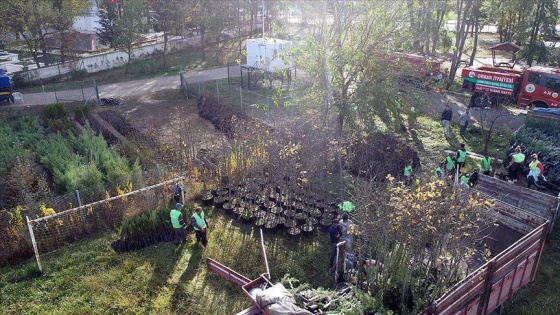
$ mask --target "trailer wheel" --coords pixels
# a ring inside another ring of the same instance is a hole
[[[549,107],[545,102],[539,101],[534,102],[530,103],[530,107],[531,109],[534,108],[547,108]]]
[[[11,95],[9,96],[8,105],[10,103],[9,100],[11,100],[12,104],[15,104],[15,100],[13,95]]]

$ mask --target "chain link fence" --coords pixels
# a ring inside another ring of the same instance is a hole
[[[199,82],[189,82],[183,74],[180,73],[181,89],[188,98],[198,98],[203,95],[212,95],[218,102],[232,107],[235,111],[244,113],[260,119],[273,126],[276,118],[287,110],[291,110],[293,105],[288,88],[274,88],[262,87],[250,90],[240,86],[238,79],[231,79],[215,80]]]
[[[102,192],[92,187],[63,194],[50,196],[37,201],[29,197],[26,203],[9,210],[0,210],[0,259],[0,265],[24,257],[30,256],[34,250],[26,218],[33,222],[51,212],[58,214],[68,209],[79,208],[87,213],[78,215],[72,215],[58,218],[58,223],[71,222],[89,215],[90,209],[83,206],[136,190],[141,190],[145,188],[162,182],[173,177],[173,171],[164,166],[157,165],[157,167],[143,170],[139,178],[133,178],[130,183],[112,182],[105,184]],[[87,223],[79,233],[65,234],[65,242],[81,239],[83,235],[96,233],[106,228],[115,227],[106,220],[109,220],[95,217],[94,224]],[[50,251],[57,248],[58,244],[63,244],[61,236],[55,242],[47,241],[46,250]],[[55,231],[70,233],[71,229],[58,227],[47,230],[51,233]],[[151,210],[143,208],[148,207],[149,203],[137,204],[138,209]],[[43,230],[35,231],[35,236]]]
[[[97,84],[95,80],[90,81],[54,83],[41,85],[43,101],[45,104],[73,102],[82,102],[85,104],[99,104],[99,92]]]
[[[182,176],[132,191],[122,193],[83,205],[35,219],[26,217],[26,221],[39,270],[43,271],[41,256],[54,251],[65,245],[119,225],[124,219],[141,214],[148,211],[168,206],[174,195],[173,185],[182,185]],[[78,201],[81,201],[78,194]]]

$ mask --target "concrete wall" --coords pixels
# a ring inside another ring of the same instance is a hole
[[[29,81],[36,81],[50,78],[70,73],[77,70],[84,70],[90,73],[101,71],[126,64],[128,61],[128,55],[120,51],[114,51],[88,56],[74,61],[26,71],[22,77]],[[162,51],[164,46],[163,38],[159,38],[152,43],[148,43],[134,49],[131,55],[132,59],[139,59],[148,58],[157,51]],[[201,42],[199,37],[188,38],[169,40],[167,47],[168,51],[181,50],[196,46]],[[16,71],[21,71],[22,69],[18,70],[11,68]]]

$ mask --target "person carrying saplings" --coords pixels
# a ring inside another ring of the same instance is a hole
[[[457,152],[457,157],[456,159],[458,171],[460,172],[461,170],[465,165],[466,157],[467,157],[467,153],[465,148],[465,144],[461,143],[460,146],[459,150]]]
[[[492,162],[491,158],[489,156],[487,151],[486,153],[485,151],[484,156],[481,161],[480,168],[480,172],[481,170],[482,174],[490,176],[491,173],[490,173]]]
[[[519,173],[522,169],[523,164],[525,160],[525,155],[523,154],[520,146],[515,147],[515,153],[513,154],[510,162],[508,166],[507,166],[510,179],[511,180],[508,180],[509,183],[513,183],[517,182]]]
[[[451,175],[454,173],[455,167],[455,161],[453,157],[453,153],[449,153],[445,160],[444,165],[445,163],[445,168],[447,175]]]
[[[411,184],[413,173],[412,175],[413,170],[412,166],[413,162],[412,159],[409,159],[407,164],[404,169],[405,185],[407,185]]]
[[[201,242],[204,248],[207,244],[207,239],[206,230],[208,227],[208,223],[205,217],[205,215],[201,207],[199,205],[195,210],[195,212],[191,217],[190,219],[194,229],[196,237],[197,242]]]
[[[529,165],[529,172],[527,176],[527,188],[530,188],[533,184],[538,189],[542,188],[538,185],[538,180],[540,173],[541,169],[539,167],[539,163],[537,154],[532,154],[531,157],[531,161]]]
[[[184,229],[186,225],[182,215],[181,210],[183,208],[183,204],[177,202],[174,209],[171,209],[170,214],[171,223],[174,230],[174,236],[175,234],[174,242],[175,246],[187,241],[186,240],[186,234]]]

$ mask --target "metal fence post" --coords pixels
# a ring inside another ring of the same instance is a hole
[[[182,176],[180,181],[181,193],[181,203],[184,204],[185,202],[185,188],[183,179]]]
[[[52,84],[55,96],[55,101],[58,102],[57,94],[55,84],[54,83]]]
[[[36,259],[38,267],[41,272],[43,271],[39,255],[38,249],[35,238],[31,222],[28,216],[26,216],[26,219],[33,247],[35,254]]]
[[[80,83],[81,90],[83,99],[81,99],[85,101],[85,99],[84,90],[83,83]]]
[[[242,86],[239,87],[240,99],[240,103],[241,113],[243,110],[243,99]]]
[[[270,119],[270,96],[267,95],[267,118]]]
[[[220,101],[220,97],[219,84],[218,80],[216,80],[216,87],[217,95],[217,99],[218,103]]]
[[[77,200],[79,206],[82,206],[82,203],[79,190],[77,190],[75,191]]]
[[[99,92],[97,84],[95,79],[93,80],[94,90],[95,92],[97,105],[101,104],[100,103]]]

